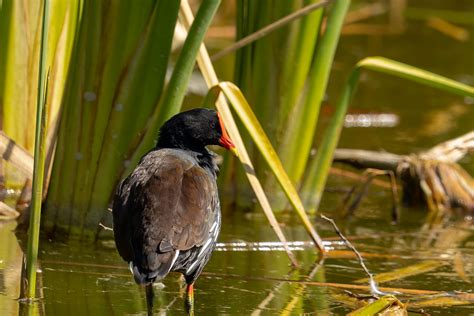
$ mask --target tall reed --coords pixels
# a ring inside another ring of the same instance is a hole
[[[98,224],[107,213],[107,207],[116,184],[137,162],[140,156],[153,146],[160,123],[180,109],[199,46],[219,4],[219,0],[206,0],[202,2],[195,20],[174,68],[170,81],[165,88],[165,78],[170,57],[171,45],[179,7],[179,1],[145,1],[138,5],[132,2],[120,1],[105,2],[86,0],[74,45],[72,63],[68,79],[67,90],[62,103],[63,110],[55,159],[47,201],[47,211],[45,215],[45,228],[50,232],[61,232],[78,237],[93,239],[96,235]],[[69,190],[63,190],[65,183],[69,184]]]
[[[32,190],[32,198],[30,214],[26,260],[26,270],[27,286],[26,299],[32,299],[36,297],[36,276],[41,214],[41,208],[43,197],[44,172],[46,152],[45,140],[46,132],[46,110],[45,106],[46,100],[48,80],[46,78],[47,56],[47,41],[49,33],[49,12],[50,0],[43,1],[43,8],[41,34],[37,94],[37,105],[35,134],[34,157],[34,164]]]
[[[329,14],[324,15],[324,8],[318,9],[290,25],[260,39],[237,52],[235,64],[235,81],[251,104],[255,113],[274,146],[294,186],[300,184],[309,158],[320,107],[326,88],[343,21],[351,0],[332,1],[328,10]],[[313,0],[285,2],[277,1],[261,1],[257,2],[242,0],[237,2],[237,31],[238,39],[248,35],[303,6],[318,2]],[[282,197],[278,192],[275,181],[267,177],[266,188],[271,193],[279,208],[283,208]],[[268,172],[260,154],[251,150],[251,157],[256,163],[259,176],[265,178]],[[325,32],[321,31],[322,17],[327,17]],[[226,168],[223,173],[234,173],[236,168]],[[236,182],[240,181],[238,172]]]
[[[38,58],[40,51],[42,11],[42,1],[25,1],[3,0],[0,12],[0,44],[2,48],[0,52],[0,102],[2,109],[2,128],[6,134],[32,153],[34,144],[34,128],[36,113],[36,93],[39,67]],[[65,83],[65,78],[68,71],[72,45],[76,28],[76,23],[80,13],[80,0],[72,0],[70,1],[53,1],[50,6],[50,19],[55,22],[49,26],[49,34],[46,44],[49,53],[47,57],[48,64],[52,65],[47,99],[48,113],[47,122],[49,126],[57,117]]]

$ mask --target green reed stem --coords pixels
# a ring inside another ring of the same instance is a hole
[[[36,118],[35,142],[34,151],[34,164],[32,194],[32,201],[30,214],[26,263],[27,279],[27,289],[26,298],[31,299],[35,297],[36,289],[36,271],[38,251],[41,213],[41,207],[43,195],[44,171],[46,148],[45,144],[46,128],[46,112],[45,108],[47,87],[48,81],[45,77],[47,57],[47,48],[49,12],[49,0],[45,0],[43,4],[43,9],[41,41],[41,46],[39,59],[40,67],[38,77],[37,109]]]
[[[350,5],[350,0],[337,0],[334,4],[327,19],[327,25],[326,30],[318,44],[316,55],[313,64],[314,65],[309,74],[308,93],[304,101],[295,118],[290,120],[290,124],[280,147],[280,152],[283,164],[285,165],[289,176],[295,182],[299,181],[305,169],[313,140],[313,133],[316,128],[318,120],[320,107],[325,93],[332,65],[345,15]]]

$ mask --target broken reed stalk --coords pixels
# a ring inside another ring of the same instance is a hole
[[[32,200],[29,224],[26,263],[26,276],[27,287],[24,299],[29,301],[35,298],[36,290],[36,271],[39,241],[41,211],[41,207],[43,195],[44,171],[46,150],[45,142],[46,130],[46,107],[45,107],[48,85],[48,79],[46,75],[48,27],[49,11],[49,0],[44,0],[43,7],[41,38],[41,46],[39,60],[40,66],[38,76],[38,87],[37,102],[36,125],[35,136],[34,159]]]
[[[6,204],[2,201],[0,201],[0,220],[11,220],[17,218],[20,214],[18,211],[12,208],[8,205]]]
[[[31,178],[33,171],[33,158],[27,150],[20,146],[12,139],[8,136],[2,131],[0,131],[0,155],[2,159],[12,164],[23,175],[28,178]]]
[[[346,245],[349,248],[355,253],[358,259],[359,263],[367,275],[369,279],[369,287],[372,295],[386,295],[390,293],[385,293],[381,291],[380,291],[374,278],[372,272],[371,274],[364,262],[363,258],[357,250],[352,244],[341,232],[335,223],[334,220],[323,215],[319,216],[325,220],[331,223],[336,233]]]

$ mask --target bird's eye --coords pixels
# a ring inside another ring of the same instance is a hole
[[[211,129],[215,129],[216,127],[216,123],[215,122],[211,122],[210,125]]]

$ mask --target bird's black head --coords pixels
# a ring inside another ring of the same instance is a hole
[[[159,148],[176,148],[193,150],[199,152],[203,151],[205,146],[210,145],[219,145],[227,149],[233,149],[234,145],[228,136],[224,126],[217,112],[213,110],[201,108],[198,108],[177,114],[164,123],[160,130],[157,146]]]

